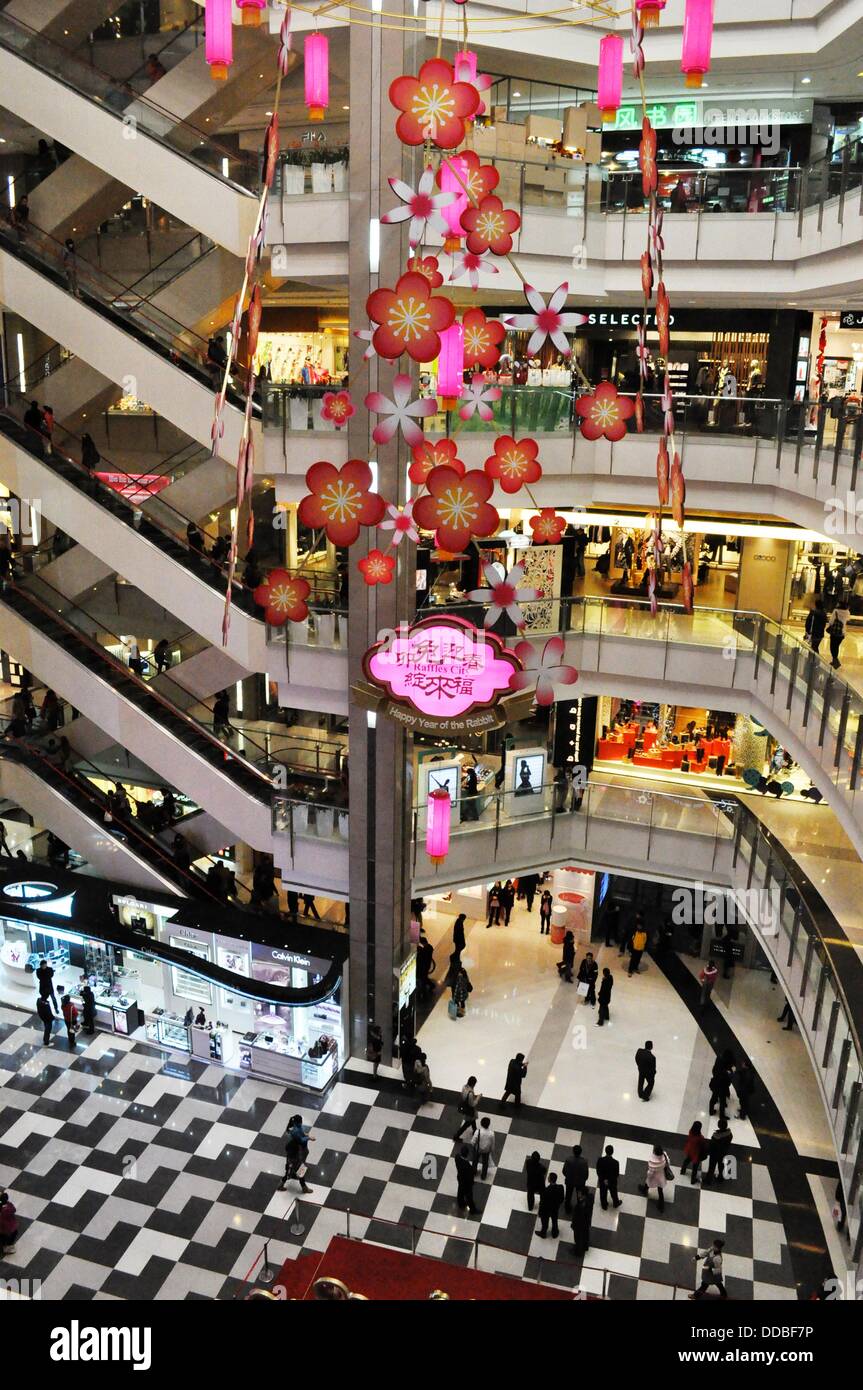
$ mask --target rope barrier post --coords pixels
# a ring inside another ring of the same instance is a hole
[[[265,1240],[264,1249],[264,1260],[258,1278],[258,1282],[265,1285],[271,1284],[275,1280],[276,1270],[269,1264],[269,1243]]]
[[[290,1233],[296,1237],[300,1237],[305,1234],[306,1228],[301,1221],[299,1215],[299,1201],[294,1203],[294,1218],[289,1228]]]

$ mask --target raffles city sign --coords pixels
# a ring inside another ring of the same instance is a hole
[[[511,694],[511,677],[523,669],[519,658],[496,636],[455,617],[428,617],[394,632],[367,651],[363,664],[365,681],[351,688],[357,702],[399,723],[412,732],[435,733],[475,733],[500,727],[511,719],[522,717],[533,701],[532,693]]]

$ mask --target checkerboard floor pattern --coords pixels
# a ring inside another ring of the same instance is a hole
[[[669,1298],[676,1282],[680,1298],[697,1280],[693,1252],[719,1234],[724,1238],[727,1287],[739,1299],[797,1297],[786,1238],[768,1171],[755,1154],[732,1183],[703,1190],[679,1179],[667,1190],[666,1212],[638,1191],[653,1133],[622,1138],[598,1122],[571,1129],[528,1107],[493,1118],[497,1163],[476,1186],[477,1215],[463,1215],[457,1210],[453,1135],[460,1121],[453,1095],[420,1107],[390,1079],[373,1080],[363,1062],[347,1069],[316,1114],[317,1100],[119,1037],[100,1033],[72,1053],[60,1042],[43,1049],[33,1018],[0,1007],[0,1180],[13,1193],[21,1228],[17,1249],[0,1263],[0,1278],[41,1280],[43,1299],[140,1299],[233,1298],[268,1240],[270,1264],[325,1248],[333,1234],[350,1234],[464,1264],[476,1257],[470,1241],[478,1239],[480,1268],[626,1298]],[[613,1142],[621,1167],[622,1208],[605,1212],[595,1204],[591,1247],[583,1262],[574,1255],[568,1221],[560,1226],[560,1239],[542,1239],[526,1206],[522,1168],[533,1148],[559,1166],[574,1142],[580,1142],[592,1167],[606,1142]],[[277,1191],[284,1169],[284,1135],[288,1117],[298,1109],[313,1123],[308,1197]],[[676,1171],[682,1153],[669,1151]]]

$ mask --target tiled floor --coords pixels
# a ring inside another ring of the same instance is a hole
[[[319,1112],[289,1091],[102,1033],[71,1054],[62,1042],[43,1049],[32,1017],[0,1007],[0,1179],[10,1189],[22,1222],[17,1251],[0,1264],[0,1277],[41,1279],[43,1299],[135,1299],[234,1298],[268,1240],[270,1263],[325,1248],[332,1234],[351,1234],[463,1263],[477,1257],[480,1267],[626,1298],[666,1298],[693,1285],[693,1251],[719,1234],[726,1240],[728,1291],[739,1299],[797,1297],[795,1271],[772,1176],[756,1148],[737,1147],[738,1177],[721,1188],[690,1187],[688,1179],[671,1184],[665,1214],[637,1190],[657,1129],[677,1170],[683,1137],[656,1124],[609,1122],[525,1105],[519,1115],[489,1103],[496,1137],[496,1165],[477,1187],[478,1215],[462,1216],[455,1205],[454,1132],[459,1120],[454,1091],[436,1091],[433,1103],[419,1107],[391,1076],[373,1079],[364,1061],[347,1068]],[[557,1168],[574,1142],[581,1142],[591,1166],[606,1142],[612,1142],[622,1166],[620,1210],[595,1209],[590,1251],[583,1262],[574,1257],[568,1224],[561,1225],[561,1239],[540,1239],[525,1201],[522,1172],[525,1156],[535,1148]],[[284,1166],[283,1139],[288,1117],[299,1107],[313,1125],[308,1197],[277,1191]],[[809,1181],[824,1185],[817,1169]]]

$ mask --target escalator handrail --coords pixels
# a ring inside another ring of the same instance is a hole
[[[163,119],[167,118],[177,128],[188,129],[200,143],[213,149],[219,157],[237,163],[242,160],[238,152],[219,143],[212,135],[143,94],[139,93],[127,83],[119,81],[97,67],[18,19],[12,20],[0,11],[0,46],[30,66],[34,67],[84,99],[90,101],[108,114],[122,120],[124,114],[114,110],[98,97],[76,86],[73,80],[64,74],[51,72],[42,67],[32,53],[23,51],[10,42],[3,32],[3,23],[38,43],[61,54],[64,61],[92,71],[112,89],[129,97],[132,102],[142,103]],[[173,146],[165,138],[145,130],[146,135],[162,144],[198,169],[216,178],[245,196],[257,198],[257,191],[250,189],[207,166],[196,162],[189,153]]]
[[[144,509],[146,502],[138,509],[119,493],[104,483],[81,462],[52,444],[52,453],[47,455],[35,445],[44,445],[44,437],[20,420],[8,409],[0,409],[0,431],[9,435],[10,431],[3,429],[3,423],[9,421],[18,426],[22,436],[15,441],[28,453],[50,469],[54,458],[58,456],[75,468],[83,481],[95,483],[104,500],[89,494],[99,505],[106,505],[109,500],[118,508],[130,513],[124,524],[134,526],[133,517],[136,510],[140,511],[143,519],[192,556],[197,556],[211,567],[212,578],[199,575],[190,567],[188,571],[194,578],[202,578],[208,587],[224,589],[226,578],[224,570],[208,553],[194,550],[183,533],[192,519],[183,515],[155,493],[154,498],[175,516],[182,529],[176,534],[154,515]],[[249,591],[235,578],[232,582],[232,602],[255,621],[263,622],[261,611],[254,602]],[[134,486],[137,479],[102,455],[100,462],[106,465],[105,471],[115,473]],[[55,424],[55,431],[81,444],[80,438],[72,432]]]
[[[66,620],[62,610],[55,611],[28,589],[11,579],[0,596],[2,602],[7,602],[10,591],[18,595],[25,605],[31,604],[53,622],[57,622],[79,643],[91,651],[102,664],[113,667],[123,679],[153,699],[167,711],[170,716],[186,724],[216,749],[222,758],[227,754],[230,762],[241,764],[268,795],[255,798],[269,803],[272,787],[272,780],[243,754],[237,752],[219,740],[209,729],[167,698],[160,689],[146,682],[89,635]],[[41,584],[55,594],[67,610],[72,609],[85,613],[77,604],[72,603],[45,581],[40,579]],[[220,770],[230,780],[230,774],[224,767]],[[100,621],[97,625],[105,631],[104,625]],[[115,634],[109,634],[119,641]]]

